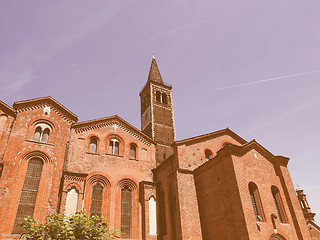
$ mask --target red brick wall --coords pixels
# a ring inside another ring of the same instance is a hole
[[[68,139],[70,128],[72,122],[59,114],[59,111],[52,108],[50,115],[43,114],[43,106],[35,106],[31,108],[20,109],[17,113],[3,158],[4,167],[0,183],[0,188],[3,192],[0,210],[0,233],[6,234],[10,234],[14,223],[22,187],[24,181],[28,160],[34,156],[39,156],[43,159],[44,163],[34,214],[35,217],[43,221],[46,215],[57,210],[59,186],[62,174],[66,145]],[[37,143],[33,141],[33,135],[35,124],[38,120],[50,122],[54,128],[50,133],[48,143]]]
[[[228,142],[232,143],[236,145],[240,145],[241,144],[229,135],[224,135],[222,136],[218,136],[212,137],[208,139],[200,139],[191,143],[177,146],[177,153],[179,157],[178,163],[180,168],[184,169],[193,170],[201,165],[206,162],[205,155],[205,150],[208,149],[213,152],[213,156],[215,156],[217,151],[222,148],[223,143]]]
[[[76,173],[88,174],[85,185],[84,200],[84,208],[90,212],[92,187],[94,182],[90,183],[89,179],[94,176],[101,175],[110,183],[104,188],[103,209],[103,215],[108,218],[111,228],[120,229],[121,193],[121,182],[128,180],[132,190],[132,239],[139,239],[141,236],[141,227],[140,222],[141,216],[139,213],[139,192],[138,187],[140,181],[152,181],[152,174],[151,170],[156,166],[154,154],[155,148],[154,144],[133,132],[123,123],[117,121],[117,127],[115,128],[114,122],[108,123],[102,127],[90,127],[83,129],[76,127],[72,129],[68,153],[66,171]],[[120,142],[120,151],[118,156],[109,154],[108,144],[110,139],[116,137]],[[98,150],[96,154],[89,152],[90,137],[94,136],[98,138]],[[130,159],[130,143],[136,144],[137,148],[137,160]],[[66,203],[61,202],[62,206]]]
[[[256,150],[253,149],[242,156],[232,156],[239,191],[246,223],[250,239],[268,239],[274,231],[271,218],[271,214],[277,215],[277,213],[270,187],[275,186],[279,189],[280,195],[288,221],[287,223],[280,223],[279,218],[275,219],[276,231],[287,239],[309,239],[308,234],[303,234],[303,238],[299,236],[301,229],[306,233],[305,221],[303,217],[298,219],[298,225],[302,228],[298,230],[295,224],[295,216],[299,216],[303,214],[300,210],[291,204],[293,203],[298,206],[297,199],[293,186],[292,187],[293,195],[292,192],[287,195],[286,190],[276,165],[273,159],[268,159],[262,154]],[[254,182],[258,188],[266,220],[265,222],[257,223],[253,210],[248,188],[249,182]],[[288,179],[289,175],[285,175],[286,183],[290,185],[291,179]],[[281,170],[287,172],[287,168],[282,165]],[[293,212],[290,210],[294,208]]]
[[[226,157],[218,160],[211,160],[204,165],[195,170],[194,174],[199,206],[200,220],[201,218],[202,237],[207,240],[214,239],[223,239],[227,240],[238,239],[248,239],[248,233],[246,229],[244,217],[236,180],[233,168],[231,157]]]

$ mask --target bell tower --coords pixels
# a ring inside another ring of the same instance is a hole
[[[153,56],[147,82],[139,95],[141,104],[141,131],[152,138],[156,143],[156,153],[157,165],[173,154],[173,150],[171,146],[175,140],[175,133],[174,120],[171,89],[172,91],[172,86],[163,82],[162,78],[155,59],[154,54]]]

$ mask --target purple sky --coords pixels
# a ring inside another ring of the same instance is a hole
[[[145,1],[71,0],[67,1],[31,0],[1,1],[0,6],[0,99],[10,105],[17,101],[50,95],[76,114],[81,121],[117,114],[140,129],[139,92],[147,80],[153,50],[164,82],[172,83],[177,140],[222,129],[228,127],[248,141],[255,139],[274,154],[290,157],[289,167],[294,183],[305,190],[312,210],[317,213],[316,218],[320,224],[320,123],[320,71],[320,2],[316,0],[305,1],[279,0],[258,1],[254,0],[199,1],[183,0],[159,1],[151,0]]]

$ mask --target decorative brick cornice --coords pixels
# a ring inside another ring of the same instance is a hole
[[[121,129],[126,132],[135,137],[149,146],[154,143],[154,141],[146,135],[139,130],[137,129],[121,118],[119,116],[115,115],[116,116],[111,116],[109,117],[92,120],[78,123],[73,125],[72,128],[75,129],[76,133],[80,133],[91,130],[98,129],[106,127],[115,125],[116,127]]]
[[[51,108],[51,110],[63,118],[70,123],[75,123],[78,121],[78,117],[73,113],[57,101],[51,97],[49,96],[45,97],[28,100],[16,102],[14,103],[13,107],[18,113],[37,109],[46,107],[47,106]]]
[[[68,172],[64,172],[63,174],[63,178],[66,180],[69,180],[77,182],[85,182],[87,174],[79,173]]]

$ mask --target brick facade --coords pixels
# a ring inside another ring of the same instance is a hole
[[[195,239],[221,240],[244,239],[316,239],[319,234],[319,227],[312,221],[306,225],[306,213],[302,211],[287,166],[289,158],[273,155],[255,141],[247,142],[229,129],[225,129],[176,142],[172,96],[172,86],[163,82],[156,62],[153,57],[147,82],[140,94],[141,104],[141,131],[137,129],[118,116],[114,116],[83,122],[78,122],[77,116],[51,97],[47,97],[17,102],[11,107],[0,101],[0,239],[13,239],[18,237],[16,225],[20,217],[32,215],[41,221],[45,221],[46,216],[54,212],[65,212],[69,214],[82,209],[102,215],[108,219],[110,228],[122,230],[120,237],[124,239],[170,240]],[[39,182],[32,185],[35,190],[31,193],[26,186],[35,172],[30,172],[32,161],[39,162],[38,166],[32,168],[40,170]],[[254,195],[249,188],[250,183],[255,186]]]

